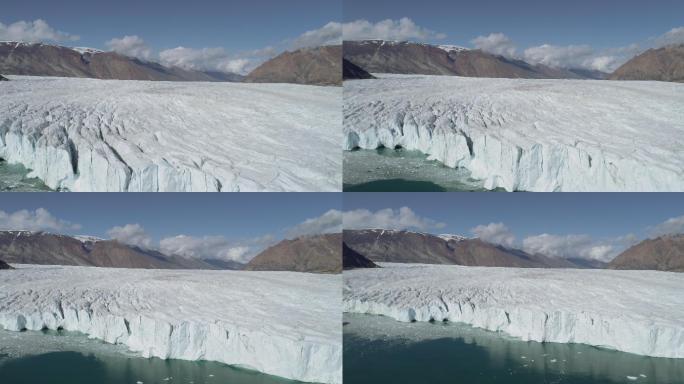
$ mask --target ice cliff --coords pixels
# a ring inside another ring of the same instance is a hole
[[[345,312],[384,315],[400,321],[447,321],[458,322],[493,331],[499,331],[520,339],[543,342],[580,343],[637,354],[657,357],[684,358],[684,274],[671,272],[557,269],[537,269],[398,264],[381,264],[384,268],[346,271],[343,304]]]
[[[401,147],[422,152],[452,168],[461,167],[467,169],[489,189],[500,187],[507,190],[548,191],[684,191],[684,84],[656,82],[466,78],[444,76],[382,75],[380,79],[371,81],[359,80],[345,82],[343,111],[344,149],[373,149],[383,146],[389,148]]]
[[[295,380],[326,383],[342,383],[342,350],[340,300],[340,276],[286,272],[186,271],[111,269],[78,267],[19,266],[18,270],[6,271],[0,277],[0,327],[13,331],[51,329],[61,329],[80,332],[109,343],[123,344],[146,357],[171,358],[189,360],[210,360],[243,367]]]
[[[0,84],[0,158],[12,163],[20,163],[32,170],[30,175],[42,179],[50,188],[76,191],[341,191],[341,159],[339,155],[339,143],[341,139],[340,89],[286,84],[191,83],[26,77],[13,76],[12,81]]]

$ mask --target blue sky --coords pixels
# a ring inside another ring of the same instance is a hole
[[[258,193],[232,194],[164,193],[74,193],[70,194],[26,193],[7,193],[0,200],[0,230],[41,230],[49,232],[76,235],[90,235],[108,239],[114,238],[125,243],[151,249],[159,249],[168,254],[181,254],[189,257],[230,259],[244,262],[266,247],[284,238],[292,238],[297,236],[341,231],[341,195],[330,193]]]
[[[180,45],[196,48],[221,46],[233,50],[249,50],[277,44],[283,40],[296,37],[305,31],[318,28],[330,21],[338,21],[341,17],[341,3],[337,0],[302,0],[290,1],[268,0],[235,1],[209,0],[196,0],[191,2],[175,0],[135,1],[131,0],[103,1],[71,0],[34,0],[28,1],[6,0],[2,3],[1,22],[7,24],[20,20],[45,19],[53,28],[82,37],[77,44],[97,48],[105,48],[105,41],[126,35],[138,35],[156,49],[173,48]]]
[[[684,194],[668,193],[395,193],[380,194],[365,193],[345,193],[343,206],[345,213],[344,228],[378,226],[436,233],[449,233],[480,237],[490,241],[520,248],[529,248],[560,256],[594,257],[601,259],[610,259],[626,247],[642,239],[669,233],[684,233]],[[401,215],[398,210],[405,206],[412,212]],[[392,214],[380,210],[393,209]],[[351,220],[350,211],[357,213]],[[480,225],[480,230],[472,230]]]
[[[684,2],[679,0],[656,0],[647,2],[634,0],[569,1],[503,0],[485,0],[465,2],[442,0],[429,0],[421,1],[401,0],[393,1],[391,6],[379,1],[345,0],[343,12],[345,24],[344,35],[346,40],[374,38],[460,45],[470,48],[478,48],[491,53],[553,67],[595,69],[610,72],[635,55],[647,49],[675,43],[684,43]],[[365,25],[360,20],[369,21]]]
[[[129,56],[187,69],[247,73],[264,61],[283,51],[315,46],[339,43],[341,32],[339,22],[342,16],[341,0],[298,0],[294,1],[264,0],[239,1],[199,0],[191,2],[175,0],[134,1],[130,0],[99,2],[80,0],[34,0],[28,1],[4,0],[0,17],[0,40],[42,42],[67,46],[87,47],[117,52]]]

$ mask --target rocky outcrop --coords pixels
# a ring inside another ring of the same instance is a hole
[[[343,59],[343,80],[354,79],[371,79],[376,78],[373,76],[362,68],[353,63],[346,59]]]
[[[5,42],[0,44],[0,73],[16,75],[74,77],[105,79],[132,80],[194,81],[241,81],[243,77],[237,74],[188,70],[177,67],[167,67],[155,62],[142,60],[126,56],[113,52],[106,52],[90,49],[83,49],[36,43]]]
[[[1,75],[0,76],[0,81],[7,81],[9,80]]]
[[[291,52],[285,52],[262,64],[254,70],[245,78],[245,82],[258,83],[288,83],[318,85],[341,85],[342,79],[342,46],[325,46],[313,48],[306,48]]]
[[[245,270],[260,271],[288,271],[322,273],[342,273],[342,234],[337,233],[302,237],[291,240],[284,240],[273,246],[268,248],[256,256],[245,266]]]
[[[344,58],[372,73],[420,74],[429,75],[449,75],[471,77],[515,78],[596,78],[601,75],[596,72],[553,68],[543,65],[532,65],[521,60],[512,59],[478,50],[473,50],[460,47],[448,46],[442,46],[420,43],[377,40],[365,40],[363,41],[344,41],[343,46]]]
[[[0,270],[5,269],[13,269],[10,265],[5,262],[1,260],[0,261]]]
[[[565,259],[548,257],[540,254],[530,254],[523,251],[489,243],[476,238],[468,238],[451,235],[437,235],[406,231],[375,229],[366,230],[344,230],[344,242],[353,250],[376,262],[436,264],[451,264],[469,266],[508,267],[563,268],[578,268],[579,266]]]
[[[374,268],[378,267],[376,264],[362,255],[350,248],[343,241],[343,248],[342,252],[343,262],[343,269],[346,270],[361,268]]]
[[[617,256],[608,264],[608,268],[617,269],[654,270],[680,272],[684,272],[684,234],[662,236],[654,239],[647,239],[629,248]]]
[[[656,49],[651,49],[633,58],[623,65],[610,75],[610,80],[651,80],[675,82],[684,82],[684,44],[668,46]]]

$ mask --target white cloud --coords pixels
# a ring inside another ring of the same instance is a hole
[[[107,231],[108,236],[123,243],[147,249],[152,248],[152,238],[147,234],[142,226],[138,224],[127,224],[123,226],[116,226]]]
[[[317,217],[307,219],[301,223],[287,230],[287,237],[291,238],[315,234],[330,233],[340,233],[342,230],[342,212],[338,210],[332,209]]]
[[[430,39],[444,39],[447,35],[435,32],[417,25],[409,18],[404,17],[398,20],[394,20],[388,19],[373,23],[366,20],[360,20],[344,23],[342,27],[344,40],[357,40],[372,39],[395,40],[417,40],[424,41]]]
[[[53,29],[46,21],[40,19],[33,21],[18,21],[8,25],[0,23],[0,40],[11,41],[33,42],[46,41],[74,41],[79,40],[79,36],[70,34]]]
[[[160,241],[160,248],[161,252],[169,255],[176,255],[193,259],[214,259],[246,262],[250,253],[251,248],[249,246],[232,243],[222,236],[208,236],[196,237],[184,235],[179,235],[171,237],[165,238]]]
[[[684,44],[684,26],[678,27],[672,29],[654,40],[655,47],[660,47],[673,44]]]
[[[108,48],[113,51],[124,55],[141,59],[148,60],[152,57],[152,50],[147,45],[142,38],[135,35],[130,36],[128,35],[121,38],[115,38],[110,40],[105,43]]]
[[[498,223],[491,223],[487,225],[479,225],[471,229],[471,232],[484,241],[509,247],[513,247],[515,241],[515,237],[514,235],[507,226],[500,222]]]
[[[0,230],[17,230],[40,231],[55,231],[78,230],[82,226],[63,220],[59,219],[54,216],[47,210],[43,208],[39,208],[34,211],[26,210],[21,210],[11,213],[0,210]]]
[[[514,58],[517,56],[516,47],[512,40],[509,37],[502,33],[493,33],[486,36],[479,36],[470,42],[477,48],[483,51],[499,55],[510,58]]]
[[[328,45],[334,45],[341,44],[342,38],[342,24],[337,22],[329,22],[321,28],[304,32],[303,34],[293,40],[291,47],[295,49]]]
[[[164,50],[159,53],[159,57],[161,64],[173,67],[177,67],[188,70],[218,71],[223,72],[246,73],[251,62],[248,58],[235,55],[231,55],[222,47],[194,49],[180,46],[175,48]],[[262,52],[260,50],[253,52]]]
[[[594,259],[604,261],[610,261],[617,253],[616,246],[608,242],[601,242],[593,240],[589,235],[552,235],[547,233],[528,237],[523,240],[523,248],[526,252],[533,253],[539,253],[551,257],[570,258],[577,257],[587,259]]]
[[[427,218],[421,217],[407,207],[402,207],[397,210],[389,208],[383,209],[373,212],[366,209],[360,209],[343,212],[343,221],[344,229],[359,229],[376,228],[401,230],[410,229],[426,230],[430,228],[443,228],[446,224]]]
[[[680,234],[684,233],[684,215],[676,217],[670,218],[663,222],[653,227],[649,228],[649,234],[654,237],[671,234]]]

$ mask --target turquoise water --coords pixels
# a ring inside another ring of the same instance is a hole
[[[28,178],[27,175],[29,171],[21,165],[17,164],[9,164],[4,161],[0,160],[0,191],[26,192],[49,191],[51,190],[40,180],[36,178]]]
[[[448,168],[436,161],[427,160],[427,156],[417,151],[411,151],[399,148],[397,149],[382,148],[375,150],[357,150],[344,152],[343,167],[343,190],[351,192],[390,192],[395,191],[418,192],[471,191],[487,191],[480,181],[471,178],[468,170]]]
[[[146,384],[158,383],[163,384],[183,383],[190,384],[293,384],[297,382],[212,362],[173,360],[164,360],[156,358],[143,358],[127,351],[124,346],[111,345],[95,340],[88,340],[84,334],[48,331],[40,332],[10,332],[0,330],[0,384],[135,384],[139,382]]]
[[[576,344],[525,342],[497,333],[477,329],[464,325],[449,323],[400,323],[385,317],[361,315],[345,315],[344,338],[344,384],[386,383],[401,384],[405,383],[446,384],[534,384],[538,383],[587,384],[639,383],[670,384],[684,383],[684,359],[652,358]]]

